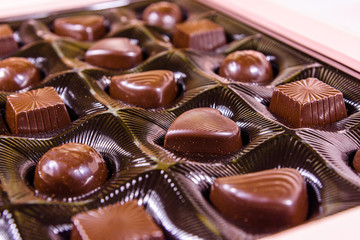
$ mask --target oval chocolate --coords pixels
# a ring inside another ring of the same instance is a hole
[[[175,26],[175,24],[182,21],[182,15],[181,10],[179,6],[173,3],[167,2],[158,2],[156,3],[150,4],[144,11],[142,17],[145,22],[150,25],[171,29]]]
[[[39,73],[36,67],[30,62],[26,58],[18,57],[11,57],[0,61],[0,91],[17,91],[22,89],[36,84],[40,82],[41,78]]]

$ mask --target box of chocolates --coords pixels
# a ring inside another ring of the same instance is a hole
[[[49,239],[53,240],[80,239],[258,239],[353,208],[360,203],[360,155],[357,151],[360,145],[360,80],[231,17],[197,1],[153,1],[141,0],[97,10],[87,8],[50,14],[46,17],[34,15],[19,19],[3,19],[0,24],[0,206],[1,210],[0,237],[6,239]]]

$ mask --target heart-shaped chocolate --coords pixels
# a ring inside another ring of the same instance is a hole
[[[215,208],[228,219],[236,225],[247,231],[254,233],[267,233],[276,231],[302,223],[306,219],[308,212],[308,199],[305,180],[297,170],[289,168],[283,168],[281,169],[274,169],[234,176],[217,178],[212,185],[210,193],[210,199]]]
[[[155,108],[164,107],[170,104],[177,96],[178,88],[172,71],[166,70],[155,70],[151,71],[121,75],[112,77],[110,87],[110,94],[112,97],[127,103],[141,107],[148,108]]]
[[[240,129],[235,122],[228,118],[221,115],[219,110],[211,108],[197,108],[188,111],[182,114],[172,123],[165,136],[164,147],[168,149],[186,153],[218,154],[228,154],[238,150],[241,148],[242,144]]]

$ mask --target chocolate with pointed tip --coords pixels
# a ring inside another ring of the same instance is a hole
[[[170,104],[177,97],[178,88],[172,71],[166,70],[153,70],[144,72],[127,74],[115,76],[111,78],[110,90],[110,94],[112,97],[127,103],[141,107],[148,108],[155,108],[164,107]]]
[[[88,193],[100,186],[105,182],[108,176],[108,170],[105,161],[102,157],[96,150],[85,144],[77,143],[68,143],[52,148],[41,157],[36,167],[34,178],[34,187],[41,193],[56,197],[73,197]]]
[[[18,49],[18,45],[14,38],[13,31],[8,24],[0,24],[0,57],[3,57],[11,54],[17,51]]]
[[[95,240],[99,239],[116,240],[126,240],[130,239],[147,240],[161,240],[165,239],[161,229],[155,224],[153,220],[142,207],[138,205],[136,200],[131,201],[123,204],[118,203],[86,212],[78,214],[72,217],[73,227],[71,236],[71,240]]]
[[[323,126],[327,124],[333,123],[347,117],[347,113],[344,100],[342,93],[329,85],[315,78],[308,78],[302,80],[278,86],[274,90],[269,107],[271,111],[281,117],[293,127],[299,128],[300,127],[314,127]]]
[[[173,3],[167,2],[159,2],[151,4],[147,7],[146,7],[142,15],[142,18],[147,24],[164,28],[171,29],[176,25],[174,24],[181,22],[182,20],[182,15],[181,10],[179,6]]]
[[[175,47],[180,48],[190,48],[196,50],[208,51],[213,50],[225,44],[226,40],[225,32],[223,27],[207,19],[200,19],[202,20],[187,21],[183,23],[176,24],[175,27],[173,37],[173,43]]]
[[[222,116],[219,110],[211,108],[195,108],[180,115],[170,126],[165,135],[164,148],[185,153],[217,154],[228,154],[239,150],[242,146],[242,142],[240,129],[234,121],[224,116]]]
[[[77,16],[67,17],[55,19],[53,26],[54,28],[54,33],[60,36],[70,37],[77,40],[82,41],[92,41],[97,40],[103,37],[106,33],[105,20],[103,16],[97,15],[86,15],[82,16]]]
[[[234,176],[217,178],[211,186],[210,195],[210,200],[217,210],[230,221],[244,230],[256,234],[273,232],[303,223],[306,219],[308,212],[308,198],[305,180],[297,170],[288,168],[274,169]]]
[[[236,51],[230,54],[225,58],[221,64],[219,71],[219,75],[233,80],[242,82],[262,84],[267,83],[271,81],[273,77],[273,72],[272,67],[270,63],[266,58],[264,54],[260,52],[252,50],[245,50],[241,51]]]
[[[142,52],[140,47],[133,43],[127,38],[107,38],[99,41],[90,47],[87,51],[85,55],[85,61],[93,65],[110,69],[118,70],[122,70],[127,69],[134,67],[139,64],[142,60]]]
[[[40,82],[41,78],[39,72],[35,66],[25,58],[19,57],[11,57],[0,61],[0,91],[17,91],[36,84]]]
[[[7,96],[6,109],[6,121],[12,134],[34,134],[54,130],[65,126],[71,123],[71,121],[65,105],[53,87],[46,87],[25,92],[14,94]]]

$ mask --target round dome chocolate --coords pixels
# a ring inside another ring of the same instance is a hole
[[[34,186],[40,193],[58,197],[73,197],[85,194],[99,187],[106,181],[108,174],[108,170],[105,162],[101,155],[96,150],[85,144],[75,143],[68,143],[52,148],[42,156],[36,167],[34,179]]]
[[[40,75],[36,67],[30,62],[26,58],[18,57],[11,57],[0,61],[0,91],[17,91],[35,84],[39,83],[41,79]]]
[[[142,17],[145,22],[150,25],[156,26],[169,29],[174,28],[175,24],[182,21],[182,15],[181,10],[179,6],[173,3],[165,2],[157,2],[159,3],[154,3],[149,5],[144,11]]]
[[[260,52],[252,50],[245,50],[241,51],[237,51],[230,54],[224,59],[220,67],[219,75],[223,77],[233,79],[231,80],[249,83],[257,83],[259,84],[266,83],[272,80],[273,76],[273,72],[272,67],[270,63],[266,58],[264,54]]]

